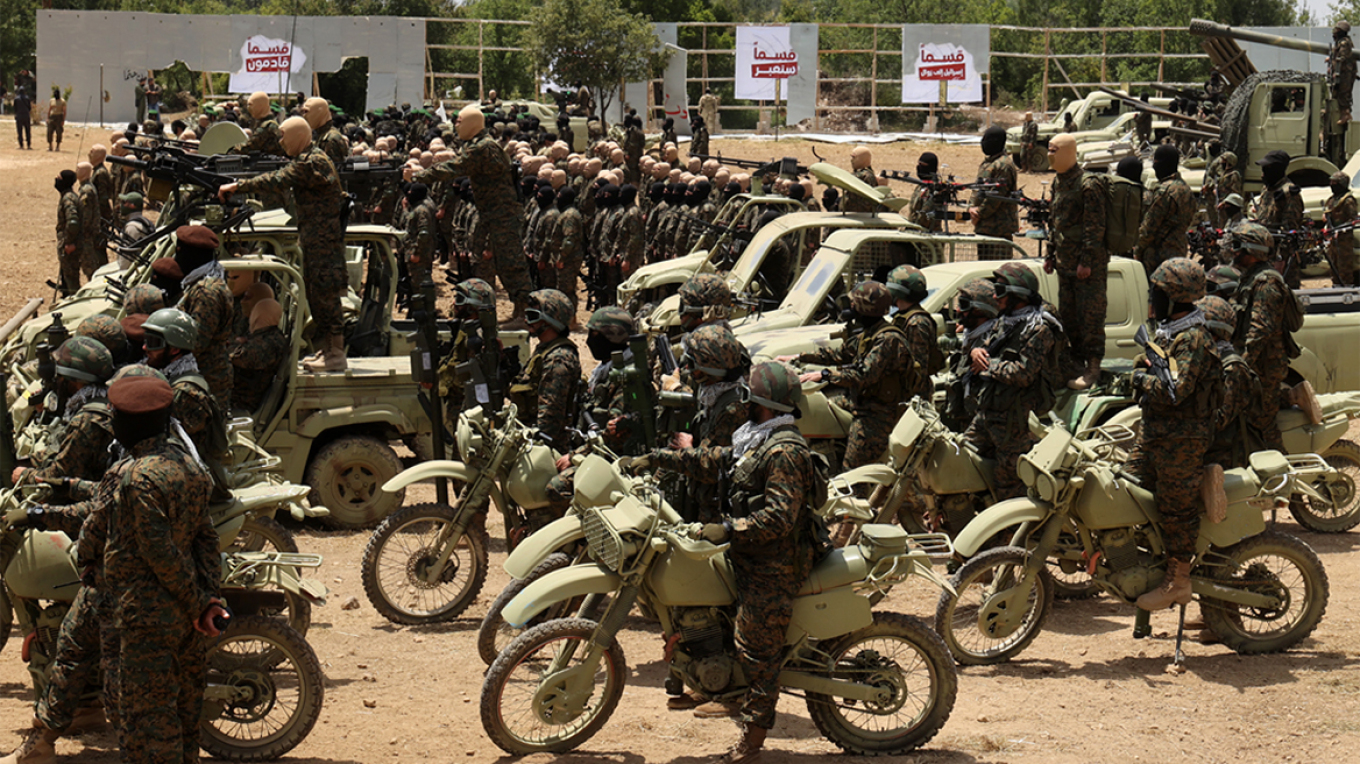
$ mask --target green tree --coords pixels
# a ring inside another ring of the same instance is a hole
[[[530,23],[525,36],[525,44],[536,67],[559,82],[569,84],[580,83],[592,90],[602,115],[612,101],[621,83],[648,80],[668,57],[650,22],[642,16],[626,12],[618,0],[547,0],[529,16]]]

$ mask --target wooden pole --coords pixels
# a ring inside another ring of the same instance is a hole
[[[1102,31],[1101,35],[1102,41],[1101,76],[1102,84],[1109,82],[1107,69],[1108,57],[1108,39],[1107,32]]]
[[[873,52],[871,62],[871,115],[875,125],[878,125],[877,108],[877,87],[878,39],[878,28],[874,26],[873,33]]]
[[[1165,82],[1164,68],[1165,62],[1165,30],[1161,30],[1160,35],[1159,60],[1158,75],[1158,82]]]
[[[479,87],[478,100],[486,99],[486,90],[484,82],[484,34],[485,20],[479,20],[478,25],[478,79]]]
[[[1051,54],[1050,43],[1050,30],[1044,29],[1044,51],[1045,55],[1042,82],[1042,89],[1041,110],[1046,114],[1049,110],[1048,106],[1049,64]]]

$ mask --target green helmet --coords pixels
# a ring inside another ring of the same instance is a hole
[[[165,307],[164,293],[157,287],[149,283],[143,283],[129,289],[124,295],[123,302],[125,313],[129,315],[138,314],[148,315]]]
[[[66,340],[58,350],[54,359],[56,373],[61,376],[91,383],[104,383],[114,374],[114,366],[112,354],[102,343],[89,337],[76,336]]]
[[[684,357],[693,368],[718,379],[725,378],[728,372],[741,366],[743,362],[742,347],[730,329],[720,324],[709,324],[701,327],[686,335],[684,342]]]
[[[478,278],[471,278],[458,283],[454,288],[455,304],[459,306],[469,306],[476,308],[494,306],[495,300],[494,289],[485,281]]]
[[[1203,313],[1206,321],[1206,325],[1217,340],[1230,341],[1235,331],[1236,313],[1232,306],[1224,299],[1215,295],[1209,295],[1198,300],[1195,304]]]
[[[1205,272],[1198,263],[1188,258],[1181,257],[1167,260],[1157,267],[1151,278],[1152,285],[1162,290],[1174,303],[1194,303],[1204,296],[1206,285]]]
[[[160,371],[148,365],[147,364],[130,364],[119,369],[109,381],[110,385],[126,377],[145,376],[156,377],[168,381],[164,374]]]
[[[919,303],[927,296],[928,290],[924,274],[917,267],[910,265],[902,265],[895,268],[889,273],[886,287],[895,298],[912,302]]]
[[[1040,294],[1038,278],[1032,269],[1021,263],[1012,261],[1004,264],[995,270],[993,275],[994,291],[998,298],[1006,294],[1014,294],[1032,303],[1038,300]]]
[[[1250,222],[1242,222],[1231,230],[1230,245],[1233,251],[1243,251],[1262,259],[1267,258],[1273,247],[1273,238],[1267,229],[1258,223]]]
[[[725,280],[715,274],[709,273],[701,273],[692,277],[681,286],[678,292],[681,306],[680,313],[699,312],[708,307],[731,307],[733,303],[733,295]]]
[[[790,367],[780,362],[766,362],[758,365],[752,369],[746,391],[746,400],[779,412],[794,412],[802,398],[802,390],[798,374]]]
[[[560,291],[553,289],[543,289],[532,292],[529,296],[525,316],[526,321],[530,323],[545,322],[559,332],[564,332],[571,321],[573,312],[572,304],[568,297]]]
[[[587,330],[599,333],[612,343],[619,344],[625,343],[636,331],[636,325],[632,316],[626,311],[616,306],[607,306],[598,309],[592,313],[587,323]]]
[[[116,319],[104,314],[96,314],[85,319],[77,327],[74,334],[81,337],[88,337],[101,343],[115,359],[120,359],[127,353],[128,339],[121,325]]]
[[[996,297],[993,284],[981,278],[976,278],[967,282],[960,288],[957,299],[957,307],[960,312],[975,310],[994,318],[1000,313],[1000,307]]]
[[[185,350],[192,351],[198,341],[198,325],[194,318],[183,311],[173,308],[164,308],[151,314],[142,326],[149,336],[153,334],[163,337],[169,346]]]
[[[1235,295],[1240,283],[1241,273],[1231,265],[1221,265],[1214,268],[1207,273],[1207,278],[1212,287],[1206,286],[1206,290],[1225,299],[1230,299]]]
[[[857,284],[850,292],[850,303],[853,310],[860,315],[874,317],[882,317],[886,315],[892,303],[892,295],[884,285],[878,282],[870,280]]]

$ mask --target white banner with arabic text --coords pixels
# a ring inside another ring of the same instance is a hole
[[[241,54],[243,62],[241,70],[230,74],[229,90],[234,93],[249,93],[260,91],[272,93],[294,92],[295,88],[290,78],[301,70],[308,58],[302,49],[286,40],[271,38],[261,35],[255,35],[248,38],[242,47]],[[310,92],[312,86],[308,83],[299,83],[300,89]]]
[[[776,81],[789,79],[799,73],[799,56],[790,43],[790,28],[786,26],[737,26],[736,31],[736,44],[735,97],[739,99],[758,100],[774,100],[776,95]],[[788,98],[785,91],[780,99]]]

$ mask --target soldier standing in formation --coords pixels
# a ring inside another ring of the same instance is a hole
[[[1347,287],[1360,286],[1356,278],[1356,258],[1355,251],[1356,241],[1353,231],[1331,235],[1327,243],[1334,287]],[[1357,202],[1351,191],[1351,178],[1344,172],[1339,171],[1331,176],[1329,183],[1332,195],[1325,204],[1324,211],[1327,227],[1333,227],[1353,223],[1357,218]]]
[[[706,88],[698,103],[698,111],[711,131],[716,134],[721,134],[721,128],[718,113],[719,101],[718,97],[712,94],[711,89]]]
[[[88,162],[77,163],[76,174],[79,185],[77,191],[81,207],[82,234],[80,256],[80,269],[88,281],[98,268],[107,262],[107,253],[104,247],[101,224],[99,192],[93,183],[93,166]]]
[[[344,220],[342,216],[343,193],[336,169],[324,152],[311,143],[311,128],[301,117],[287,119],[281,128],[284,150],[293,160],[286,167],[236,183],[224,184],[218,191],[223,199],[238,191],[243,193],[292,191],[298,211],[299,242],[303,253],[303,270],[308,289],[308,302],[316,329],[313,342],[319,351],[304,361],[304,368],[310,371],[342,371],[347,368],[341,298],[348,286],[348,275],[344,260]]]
[[[1353,43],[1350,37],[1350,22],[1340,19],[1333,28],[1334,44],[1328,58],[1328,69],[1332,98],[1336,100],[1340,113],[1338,125],[1346,125],[1351,119],[1353,91],[1357,70],[1357,64],[1355,60]]]
[[[550,288],[530,293],[525,316],[531,334],[538,342],[528,362],[509,388],[510,399],[516,406],[520,420],[537,428],[556,450],[564,450],[568,444],[567,430],[577,422],[577,402],[581,379],[581,370],[578,348],[568,337],[568,328],[574,316],[570,302],[564,294]],[[540,516],[531,518],[531,528],[556,518]]]
[[[217,258],[220,241],[212,230],[203,226],[182,226],[176,230],[176,261],[185,275],[181,283],[183,293],[176,307],[194,319],[197,329],[197,340],[192,348],[200,371],[219,407],[223,410],[229,410],[232,396],[233,368],[228,358],[236,311],[233,297],[226,283],[225,272]]]
[[[1068,377],[1067,387],[1076,390],[1085,390],[1097,381],[1105,351],[1105,329],[1109,254],[1105,247],[1106,219],[1105,193],[1098,177],[1087,175],[1077,162],[1077,147],[1074,137],[1064,134],[1053,137],[1048,146],[1049,163],[1056,174],[1052,194],[1052,247],[1044,270],[1058,273],[1060,318],[1069,341],[1072,364],[1077,370],[1075,376]]]
[[[907,391],[906,398],[919,397],[926,401],[931,401],[934,390],[933,376],[944,368],[944,358],[938,344],[937,327],[933,315],[920,305],[929,293],[925,275],[913,265],[901,265],[890,271],[885,285],[893,297],[895,310],[892,320],[905,336],[910,356],[915,362],[917,371],[915,386]]]
[[[565,185],[558,193],[555,202],[558,213],[556,224],[552,232],[550,270],[555,289],[569,297],[574,317],[578,306],[578,282],[585,255],[585,228],[583,216],[576,206],[576,191]]]
[[[274,117],[269,96],[263,92],[255,92],[250,95],[246,103],[248,112],[256,122],[247,143],[231,151],[242,154],[259,153],[276,156],[285,155],[282,139],[281,127]]]
[[[989,197],[990,196],[1011,196],[1018,189],[1018,176],[1013,162],[1005,153],[1006,130],[994,125],[985,130],[980,145],[985,158],[980,165],[977,174],[977,182],[997,184],[991,188],[975,190],[969,203],[968,213],[977,234],[1010,240],[1019,229],[1018,205]],[[978,260],[1002,260],[1011,258],[1010,248],[1005,245],[978,245]]]
[[[418,293],[424,281],[431,278],[436,238],[438,234],[437,210],[428,195],[428,187],[423,183],[412,183],[407,187],[404,201],[407,207],[406,226],[406,236],[403,245],[407,265],[410,293]]]
[[[83,212],[79,195],[74,190],[77,179],[76,173],[70,170],[63,170],[55,180],[54,185],[60,196],[58,209],[56,230],[61,292],[63,297],[74,294],[80,287],[80,265],[84,231],[82,220]]]
[[[105,161],[108,153],[106,147],[101,144],[94,144],[88,154],[88,158],[92,168],[91,181],[98,193],[99,207],[99,215],[103,224],[112,223],[114,209],[113,205],[115,194],[115,180]]]
[[[350,153],[350,142],[334,125],[329,103],[325,98],[313,97],[306,100],[303,107],[303,115],[312,131],[312,140],[331,160],[338,171],[344,168],[346,159]]]
[[[1158,184],[1151,194],[1140,227],[1136,252],[1147,273],[1152,274],[1163,261],[1187,255],[1188,249],[1187,233],[1195,213],[1195,203],[1193,193],[1179,174],[1180,151],[1173,146],[1162,143],[1154,151],[1152,165]]]
[[[691,142],[689,148],[689,156],[702,155],[708,155],[709,151],[709,132],[705,120],[702,116],[696,115],[691,118]]]
[[[939,207],[929,186],[916,184],[910,201],[908,217],[910,222],[932,232],[939,232],[942,227],[942,221],[936,214]],[[916,167],[917,177],[923,181],[937,181],[938,165],[938,157],[932,152],[923,152],[919,158]]]

